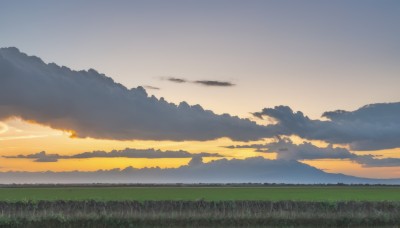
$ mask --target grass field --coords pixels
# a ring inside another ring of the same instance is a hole
[[[0,201],[0,227],[38,227],[42,228],[51,227],[182,227],[384,227],[398,227],[400,223],[400,201],[373,202],[363,201],[321,202],[299,201],[103,201],[42,201],[8,202]]]
[[[183,186],[143,187],[92,186],[22,187],[8,187],[0,188],[0,227],[38,227],[42,228],[53,227],[206,227],[348,227],[370,227],[385,226],[396,227],[400,225],[400,187],[390,186],[313,186],[223,187],[198,186],[194,187]]]
[[[153,200],[198,200],[215,201],[248,200],[277,201],[285,200],[304,201],[400,201],[400,187],[352,186],[308,187],[295,187],[291,186],[289,187],[72,187],[50,188],[0,188],[0,201],[12,201],[45,200],[49,201],[54,200],[88,200],[111,201],[138,200],[138,201]]]

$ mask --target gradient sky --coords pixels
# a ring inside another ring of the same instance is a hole
[[[225,113],[255,120],[250,113],[278,105],[288,105],[295,111],[301,111],[313,119],[319,119],[323,112],[341,109],[353,111],[367,104],[400,101],[400,2],[396,0],[282,1],[191,0],[181,1],[74,1],[40,1],[0,1],[0,47],[17,47],[24,53],[40,57],[47,63],[54,62],[77,70],[93,68],[129,88],[140,86],[153,86],[161,89],[146,91],[174,103],[185,101],[191,104],[198,104],[219,114]],[[186,150],[192,152],[216,152],[237,158],[261,156],[274,159],[274,155],[261,154],[249,149],[239,149],[234,152],[221,148],[230,145],[246,144],[224,138],[205,142],[143,141],[126,141],[91,139],[70,139],[68,133],[14,119],[4,121],[0,131],[0,154],[5,155],[28,154],[44,151],[52,153],[69,154],[87,151],[131,148],[156,148],[166,150]],[[91,159],[77,166],[74,160],[46,164],[33,162],[29,160],[0,158],[1,170],[55,170],[94,170],[128,166],[145,167],[151,166],[174,167],[187,163],[189,159],[166,159],[157,160],[135,159]],[[326,171],[368,177],[400,177],[400,167],[363,168],[358,164],[344,160],[314,160],[305,162]],[[174,83],[166,79],[171,77],[192,81],[201,80],[224,81],[236,84],[231,87],[212,87],[189,83]],[[375,152],[385,157],[400,158],[399,147]],[[327,145],[320,141],[313,141],[317,145]],[[295,137],[294,142],[303,141]]]

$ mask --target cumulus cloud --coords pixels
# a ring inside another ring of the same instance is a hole
[[[291,140],[287,139],[280,139],[278,141],[266,144],[262,147],[257,147],[256,151],[261,152],[277,152],[277,159],[301,160],[310,159],[341,159],[354,158],[356,155],[344,148],[336,147],[332,145],[328,145],[327,147],[318,147],[308,142],[304,142],[298,145],[294,144]]]
[[[236,85],[230,82],[222,81],[205,80],[197,80],[199,81],[195,81],[194,83],[199,84],[206,86],[210,86],[225,87],[229,87],[234,86]]]
[[[226,114],[218,115],[211,111],[205,110],[199,105],[192,106],[183,101],[177,105],[147,94],[143,87],[134,88],[129,90],[121,84],[116,83],[110,78],[93,70],[85,71],[73,71],[66,67],[61,67],[55,64],[46,64],[37,57],[27,56],[15,48],[1,48],[0,53],[0,121],[12,117],[18,117],[54,128],[71,132],[71,136],[83,138],[87,137],[105,139],[128,140],[138,139],[145,140],[172,140],[176,141],[191,140],[203,141],[224,137],[239,141],[248,141],[279,136],[297,135],[303,138],[313,140],[321,140],[334,144],[346,144],[353,150],[376,150],[400,147],[400,103],[371,104],[354,111],[341,111],[326,112],[322,115],[328,120],[312,120],[300,112],[295,112],[288,106],[278,106],[274,108],[267,108],[253,114],[259,118],[272,118],[277,122],[266,126],[259,125],[247,119],[243,119]],[[179,78],[169,78],[174,81],[184,83],[189,81]]]
[[[222,155],[215,153],[207,153],[205,152],[193,154],[186,151],[181,150],[177,151],[165,151],[150,149],[137,149],[127,148],[123,150],[112,150],[111,152],[99,151],[86,152],[70,155],[48,154],[44,151],[37,153],[25,155],[9,156],[2,156],[8,158],[31,159],[35,159],[34,162],[56,162],[60,159],[77,159],[100,158],[117,158],[115,157],[124,158],[146,158],[150,159],[165,158],[191,158],[202,159],[202,157],[223,157]]]
[[[110,78],[93,70],[85,71],[73,71],[66,67],[61,67],[55,64],[46,64],[37,57],[27,56],[15,48],[1,48],[0,53],[0,120],[14,116],[58,129],[72,132],[73,137],[88,137],[105,139],[128,140],[136,139],[149,140],[174,140],[178,141],[187,140],[209,140],[224,137],[242,141],[257,140],[268,135],[269,129],[249,120],[231,116],[227,114],[219,115],[204,109],[199,105],[191,106],[184,101],[178,105],[166,102],[163,98],[149,97],[143,87],[134,88],[129,90],[121,84],[116,83]]]
[[[345,111],[341,110],[330,112],[325,112],[322,116],[327,118],[327,121],[317,120],[310,119],[301,112],[294,112],[290,107],[284,106],[278,106],[274,108],[266,108],[259,112],[253,113],[254,116],[259,118],[268,117],[273,118],[278,123],[268,126],[276,128],[274,130],[277,135],[297,135],[303,138],[313,140],[322,140],[331,143],[344,144],[348,144],[352,150],[376,150],[394,148],[400,147],[400,102],[395,103],[391,103],[371,104],[354,111]]]
[[[279,138],[277,141],[269,143],[263,144],[240,145],[236,146],[234,145],[225,147],[230,149],[243,148],[253,148],[256,152],[271,153],[277,153],[277,159],[290,160],[302,160],[325,159],[352,159],[358,157],[345,148],[337,147],[332,146],[334,145],[329,145],[325,147],[318,147],[308,142],[304,142],[298,145],[293,143],[290,139],[284,138],[283,139]]]
[[[101,170],[93,172],[29,172],[0,172],[0,183],[4,184],[17,183],[250,183],[285,183],[304,184],[327,183],[343,183],[396,184],[400,184],[400,179],[374,179],[360,178],[339,174],[330,174],[305,164],[296,161],[288,160],[270,160],[259,157],[242,160],[236,159],[229,160],[223,159],[207,163],[200,162],[197,157],[192,159],[195,160],[188,165],[177,168],[162,169],[158,168],[146,168],[138,169],[133,167],[129,167],[125,169]]]
[[[263,144],[237,145],[233,145],[225,147],[230,149],[245,148],[252,148],[255,152],[270,153],[277,153],[277,160],[297,160],[295,161],[304,160],[329,159],[349,159],[355,162],[360,164],[365,167],[396,167],[400,166],[400,159],[396,158],[386,158],[380,159],[376,156],[370,154],[366,155],[358,155],[352,152],[345,148],[335,147],[331,144],[325,147],[318,147],[308,142],[303,142],[300,144],[294,144],[290,139],[284,138],[283,139],[279,138],[277,141],[269,143]]]

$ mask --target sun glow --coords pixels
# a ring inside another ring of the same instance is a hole
[[[171,141],[161,141],[139,140],[125,141],[107,140],[87,138],[77,138],[71,137],[71,132],[52,129],[48,127],[35,124],[17,119],[10,119],[0,124],[0,156],[8,155],[29,154],[45,151],[49,154],[54,153],[62,155],[67,155],[98,150],[108,152],[114,150],[122,150],[126,148],[145,149],[152,148],[164,151],[169,150],[184,150],[194,154],[203,152],[216,153],[222,155],[227,159],[242,159],[260,156],[269,159],[276,159],[276,153],[260,153],[248,148],[238,149],[227,149],[226,146],[235,145],[262,144],[268,143],[272,139],[252,142],[235,142],[227,138],[223,138],[204,142],[196,141],[183,141],[179,142]],[[167,158],[157,159],[135,158],[101,158],[79,159],[62,159],[57,162],[35,162],[29,159],[8,159],[0,157],[0,171],[72,171],[76,170],[83,171],[93,171],[101,169],[105,170],[118,168],[123,169],[130,166],[137,168],[153,167],[166,168],[176,168],[188,164],[191,158]],[[400,168],[392,167],[367,168],[349,160],[322,159],[320,160],[306,160],[302,162],[330,173],[341,173],[352,175],[365,177],[394,178],[400,176]],[[356,152],[356,154],[373,154],[381,156],[381,158],[392,157],[396,157],[400,158],[400,149],[390,149],[372,152],[364,151]],[[326,142],[312,140],[310,142],[317,146],[324,147],[328,145]],[[305,140],[300,138],[291,136],[293,143],[300,144]],[[204,158],[203,161],[208,162],[222,158]]]

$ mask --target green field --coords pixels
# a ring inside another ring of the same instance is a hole
[[[153,200],[196,200],[219,201],[242,200],[251,200],[274,201],[286,200],[303,201],[400,201],[400,187],[350,186],[308,187],[297,187],[291,186],[289,187],[68,187],[46,188],[0,188],[0,201],[55,200],[88,200],[111,201],[138,200],[138,201]]]
[[[36,186],[11,187],[0,188],[0,227],[133,227],[270,227],[351,227],[378,227],[383,226],[396,227],[400,226],[400,187],[390,186],[272,186],[264,187],[244,186],[240,187],[180,186],[154,186],[150,187],[124,186],[58,186],[54,187]]]

